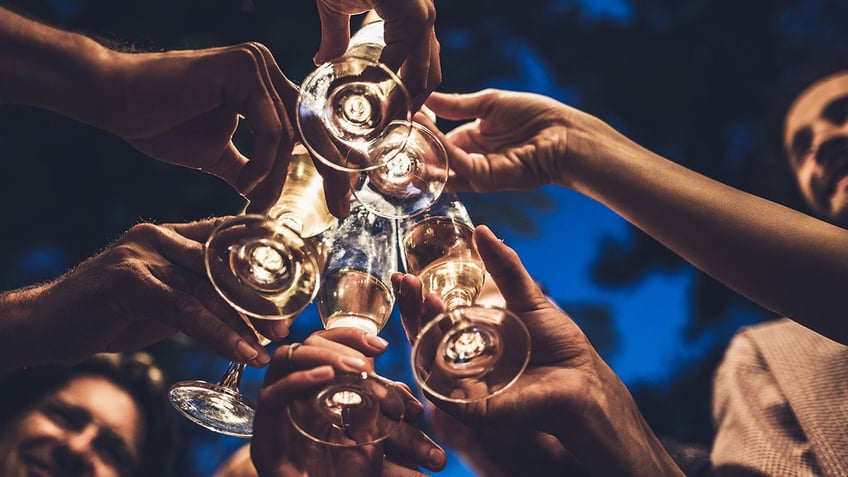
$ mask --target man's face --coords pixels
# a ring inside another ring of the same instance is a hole
[[[122,389],[109,381],[97,376],[79,376],[59,391],[44,398],[33,409],[29,411],[10,429],[12,442],[11,451],[22,470],[21,475],[28,477],[114,477],[130,475],[138,467],[144,430],[141,411],[131,396]]]
[[[815,83],[798,96],[786,116],[785,125],[784,146],[789,156],[789,161],[804,199],[816,214],[842,227],[848,227],[848,120],[848,70],[827,77]]]

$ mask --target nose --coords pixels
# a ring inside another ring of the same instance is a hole
[[[823,165],[841,157],[848,158],[848,135],[841,135],[834,137],[832,137],[821,143],[815,152],[815,159],[818,164]]]
[[[79,430],[75,431],[68,431],[60,443],[54,449],[54,461],[62,471],[62,475],[84,476],[85,475],[90,475],[93,470],[94,444],[98,431],[95,425],[90,424]]]

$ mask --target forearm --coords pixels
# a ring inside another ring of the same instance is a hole
[[[0,72],[0,102],[23,104],[45,108],[90,124],[96,122],[94,116],[99,108],[96,100],[98,88],[97,81],[112,52],[88,37],[41,24],[0,8]]]
[[[775,203],[733,188],[694,172],[648,151],[623,137],[618,137],[599,146],[597,141],[586,137],[585,142],[595,148],[587,154],[570,154],[564,167],[562,183],[603,203],[699,268],[759,304],[799,322],[842,343],[848,343],[848,324],[842,312],[842,291],[848,287],[848,231]],[[569,150],[589,150],[579,133],[570,131]]]

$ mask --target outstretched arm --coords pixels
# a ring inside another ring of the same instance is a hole
[[[83,35],[47,26],[0,8],[0,102],[23,104],[48,109],[117,135],[136,148],[155,159],[203,171],[220,177],[250,200],[250,211],[264,212],[278,197],[283,185],[295,137],[291,121],[298,90],[283,74],[270,51],[264,45],[253,42],[218,48],[142,53],[128,53],[110,49]],[[328,181],[327,198],[330,211],[337,215],[344,215],[348,199],[345,175],[322,171]],[[241,151],[235,147],[232,137],[241,120],[246,121],[253,136],[252,151]]]
[[[467,95],[433,94],[426,104],[441,117],[453,120],[478,120],[461,125],[449,133],[446,140],[453,172],[451,183],[455,189],[481,191],[531,188],[553,183],[565,186],[598,200],[708,274],[761,305],[793,319],[841,343],[848,344],[848,320],[842,312],[842,291],[848,287],[848,231],[794,210],[715,181],[641,147],[599,119],[544,96],[495,90],[487,90]]]

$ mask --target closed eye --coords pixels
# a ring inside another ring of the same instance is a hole
[[[848,119],[848,95],[846,95],[829,102],[822,111],[821,116],[828,121],[835,125],[843,125]]]
[[[808,153],[810,152],[812,145],[812,130],[808,127],[804,127],[798,131],[793,135],[790,147],[791,154],[793,161],[798,162]]]

